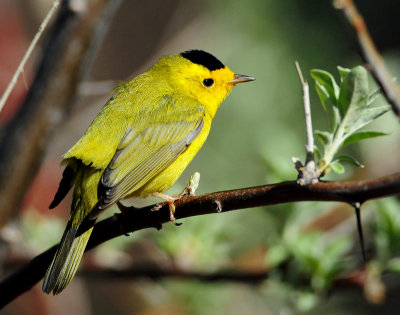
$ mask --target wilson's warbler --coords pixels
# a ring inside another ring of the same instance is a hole
[[[74,185],[73,198],[70,217],[55,256],[45,275],[42,290],[47,293],[58,294],[66,287],[75,274],[91,233],[97,216],[104,210],[123,198],[157,196],[164,198],[170,203],[170,221],[174,221],[173,210],[173,202],[176,198],[160,194],[172,186],[204,143],[210,130],[212,120],[218,108],[235,84],[255,80],[250,76],[235,74],[214,56],[201,50],[189,50],[180,54],[163,57],[152,67],[129,82],[119,85],[114,96],[109,100],[78,142],[63,156],[63,164],[66,165],[61,182],[50,208],[56,207]],[[85,232],[78,234],[78,227],[85,225]]]

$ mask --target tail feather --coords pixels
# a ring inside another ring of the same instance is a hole
[[[75,238],[78,228],[70,225],[72,224],[68,224],[56,253],[51,264],[48,269],[44,278],[42,289],[45,293],[49,294],[51,291],[55,295],[61,292],[69,283],[71,281],[77,270],[93,228],[93,226],[77,237]]]
[[[59,185],[59,187],[54,198],[49,207],[51,209],[55,208],[64,198],[73,186],[74,172],[71,166],[69,164],[64,170],[62,179]]]
[[[55,295],[59,293],[69,284],[76,272],[79,266],[82,257],[84,252],[91,233],[93,228],[92,228],[87,231],[75,239],[73,244],[72,249],[69,254],[63,268],[58,276],[57,281],[53,290],[53,294]]]

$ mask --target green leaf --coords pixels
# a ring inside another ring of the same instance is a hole
[[[396,257],[389,260],[386,268],[389,272],[400,273],[400,258]]]
[[[318,69],[314,69],[310,71],[311,77],[315,80],[316,84],[332,102],[334,106],[335,105],[337,101],[339,94],[339,87],[336,82],[333,76],[328,72],[323,70]]]
[[[400,247],[399,238],[400,240],[400,217],[398,214],[400,203],[396,198],[392,197],[392,198],[383,199],[376,202],[377,210],[375,214],[374,225],[374,235],[377,252],[377,258],[381,261],[387,261],[399,253]]]
[[[367,108],[362,111],[362,115],[355,121],[350,125],[347,131],[347,134],[350,135],[354,133],[377,118],[385,113],[390,110],[390,106],[388,105],[380,105],[382,106],[377,106],[369,108]]]
[[[366,105],[368,101],[369,89],[368,80],[368,76],[367,72],[363,66],[357,66],[350,71],[343,81],[340,88],[340,92],[338,101],[339,113],[342,118],[346,116],[346,127],[353,124],[360,116]]]
[[[324,110],[327,111],[329,106],[331,106],[331,103],[329,98],[329,94],[326,90],[321,84],[317,83],[316,82],[315,87],[316,91],[319,97],[319,98]]]
[[[343,165],[337,160],[334,161],[329,164],[329,166],[335,173],[340,174],[344,173],[345,169]]]
[[[327,91],[320,83],[316,82],[315,87],[317,93],[324,110],[328,113],[328,117],[331,131],[333,132],[336,128],[339,121],[340,121],[340,117],[338,109],[336,103],[337,105],[337,99],[332,100],[332,99]]]
[[[340,120],[340,116],[338,113],[337,106],[339,94],[339,87],[336,82],[333,76],[329,73],[325,71],[317,69],[310,70],[311,75],[315,81],[315,88],[320,99],[322,105],[324,109],[328,114],[329,124],[330,122],[330,128],[332,132],[337,129],[337,125]]]
[[[323,245],[321,239],[321,233],[305,233],[297,235],[295,239],[293,239],[293,243],[289,244],[289,249],[295,258],[300,264],[307,272],[312,273],[318,268],[319,261],[321,257],[319,256],[323,255],[323,251],[321,247]]]
[[[381,89],[379,88],[369,94],[368,99],[368,104],[372,104],[376,99],[378,97],[381,95]]]
[[[329,132],[325,131],[315,130],[314,135],[315,133],[316,138],[320,141],[323,146],[325,146],[329,145],[332,141],[332,134]]]
[[[338,125],[341,121],[340,113],[339,112],[339,108],[337,106],[333,106],[332,109],[332,120],[331,131],[333,132],[338,129]]]
[[[319,269],[319,273],[331,278],[340,271],[343,267],[343,256],[350,251],[353,244],[347,237],[342,236],[336,239],[329,244],[324,248],[324,255],[321,257]]]
[[[336,156],[335,161],[339,161],[341,162],[343,161],[348,162],[358,167],[363,168],[364,168],[364,165],[363,165],[358,161],[352,157],[348,155],[341,155],[337,157]]]
[[[290,253],[289,252],[285,246],[281,245],[277,245],[269,248],[268,252],[265,259],[266,263],[269,268],[272,268],[277,266],[288,258]]]
[[[357,132],[353,134],[346,138],[346,140],[344,141],[342,146],[345,146],[352,143],[360,141],[366,139],[383,136],[388,135],[388,134],[383,132],[365,131],[360,131],[362,132]]]
[[[300,312],[301,313],[306,313],[312,311],[313,308],[318,304],[319,300],[318,296],[316,293],[312,292],[300,291],[297,300],[295,301],[296,305]]]
[[[346,237],[339,237],[330,243],[324,246],[324,254],[320,258],[318,268],[315,272],[312,279],[312,283],[314,287],[318,290],[324,289],[330,284],[337,274],[341,273],[346,269],[346,265],[344,262],[344,255],[349,252],[352,247],[352,242]]]
[[[325,255],[323,257],[321,261],[321,265],[323,265],[323,269],[327,270],[336,269],[337,267],[337,262],[342,260],[343,256],[351,250],[353,244],[351,240],[345,236],[341,236],[332,241],[327,247],[325,251]]]
[[[351,71],[350,69],[339,66],[337,66],[337,67],[340,77],[342,83],[346,77]]]
[[[322,157],[321,153],[318,147],[316,146],[314,146],[314,153],[315,159],[316,161],[320,161]]]
[[[368,73],[365,68],[361,66],[357,66],[350,70],[342,67],[338,67],[341,83],[339,88],[332,75],[325,71],[315,69],[311,71],[311,75],[315,81],[315,87],[322,104],[328,115],[330,122],[330,132],[326,131],[315,131],[315,136],[321,142],[323,155],[318,164],[318,168],[322,173],[327,167],[340,174],[344,172],[344,168],[341,162],[346,161],[360,167],[364,166],[350,156],[340,156],[336,158],[337,152],[345,145],[364,139],[385,135],[384,133],[376,132],[359,132],[360,129],[377,118],[390,109],[389,105],[372,106],[373,101],[379,95],[377,91],[369,93],[369,82]]]

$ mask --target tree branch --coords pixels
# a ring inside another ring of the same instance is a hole
[[[167,266],[155,263],[148,264],[140,266],[130,265],[123,268],[117,267],[104,267],[92,262],[88,265],[84,263],[79,274],[84,277],[96,279],[132,280],[139,278],[146,278],[156,280],[167,278],[175,278],[208,282],[236,282],[257,285],[270,277],[270,270],[266,269],[257,271],[241,269],[223,269],[211,272],[183,269],[172,264]],[[333,281],[333,287],[363,287],[365,284],[365,268],[361,268],[353,271],[349,274],[337,276]],[[282,274],[282,279],[284,282],[288,271],[287,264],[284,263],[274,268],[279,270]],[[305,275],[300,274],[297,283],[301,285],[308,285],[311,279]],[[6,262],[5,268],[12,268],[18,262],[26,262],[25,258]]]
[[[396,115],[400,118],[400,88],[395,82],[392,75],[390,74],[385,65],[382,57],[379,53],[367,29],[367,27],[362,16],[361,16],[352,0],[335,0],[333,5],[337,8],[342,10],[347,21],[354,30],[356,34],[362,57],[369,66],[375,80],[381,88],[388,102],[392,105],[392,109]]]
[[[147,278],[155,280],[166,278],[173,278],[189,280],[194,280],[206,282],[230,282],[243,283],[251,285],[257,285],[270,278],[270,270],[254,271],[248,270],[226,269],[210,272],[188,270],[179,268],[174,266],[166,268],[155,266],[147,266],[143,267],[129,267],[122,269],[96,267],[92,268],[83,268],[81,275],[89,278],[102,279],[108,279],[131,280],[139,278]],[[332,291],[336,288],[363,288],[366,283],[366,273],[364,267],[345,275],[340,275],[335,278],[332,283]],[[281,281],[287,281],[289,274],[286,263],[276,267],[282,274]],[[300,274],[296,282],[299,285],[310,285],[310,277],[304,274]]]
[[[368,200],[398,194],[400,190],[400,173],[391,175],[372,180],[336,182],[320,182],[306,186],[299,186],[296,181],[291,181],[262,186],[219,192],[197,196],[185,196],[175,202],[176,207],[175,218],[180,219],[205,214],[225,212],[235,210],[290,202],[307,201],[335,201],[353,204],[357,202],[361,204]],[[164,223],[169,222],[169,209],[167,204],[163,203],[161,208],[157,211],[152,211],[153,206],[141,208],[132,208],[120,214],[115,215],[96,224],[86,249],[89,250],[111,239],[130,232],[153,227],[160,229]],[[0,307],[5,305],[24,292],[28,290],[42,278],[56,250],[55,246],[30,260],[31,261],[14,272],[0,283]]]

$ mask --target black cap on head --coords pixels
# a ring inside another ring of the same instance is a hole
[[[214,56],[213,55],[202,50],[189,50],[184,52],[183,53],[182,51],[181,56],[189,60],[194,63],[201,65],[212,71],[224,68],[225,67],[223,63]]]

